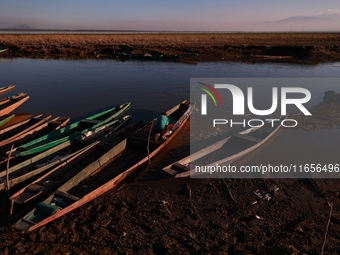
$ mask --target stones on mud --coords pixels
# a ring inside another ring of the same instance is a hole
[[[112,222],[110,218],[109,218],[105,220],[101,223],[101,225],[100,226],[104,228],[105,228]]]
[[[256,200],[251,200],[249,203],[249,205],[254,205],[258,203],[258,201]]]
[[[261,200],[267,201],[271,200],[276,197],[276,193],[279,191],[279,187],[277,185],[273,185],[269,190],[264,188],[253,191],[254,194]],[[257,203],[257,201],[256,200],[252,200],[251,202],[250,200],[250,205],[253,205]]]
[[[293,255],[297,255],[301,254],[299,250],[295,247],[292,245],[288,245],[287,250],[288,253],[289,251],[289,254]]]
[[[253,193],[259,198],[262,200],[268,201],[272,199],[272,195],[264,191],[260,190],[255,190]]]
[[[264,220],[264,218],[258,215],[255,215],[255,218],[259,220]]]
[[[163,201],[162,199],[161,204],[164,205],[168,204],[168,202],[164,200]]]

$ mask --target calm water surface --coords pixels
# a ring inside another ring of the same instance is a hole
[[[62,115],[71,117],[71,121],[80,119],[105,108],[129,101],[133,103],[129,113],[133,115],[134,121],[142,120],[148,120],[185,99],[189,99],[189,90],[190,78],[261,78],[340,78],[340,63],[331,63],[311,66],[292,64],[252,64],[224,62],[200,63],[196,65],[190,64],[170,62],[124,61],[108,60],[53,60],[31,59],[15,59],[11,60],[3,59],[0,63],[0,86],[6,86],[10,84],[16,84],[16,88],[11,94],[26,92],[31,98],[14,112],[30,112],[34,114],[47,113],[56,116]],[[340,92],[340,86],[329,85],[325,84],[309,86],[307,83],[300,86],[310,89],[313,96],[313,104],[320,102],[325,91],[330,90]],[[273,149],[278,149],[279,144],[273,142],[268,145],[264,155],[270,156],[275,159],[277,155]],[[318,134],[325,137],[338,137],[335,141],[340,141],[340,132],[335,131]],[[310,139],[311,132],[304,132],[297,144],[302,144]],[[333,142],[332,152],[340,152],[339,142]],[[311,148],[305,147],[307,157],[315,157]],[[297,143],[293,131],[289,138],[293,142]],[[326,153],[333,155],[337,157],[334,153]]]

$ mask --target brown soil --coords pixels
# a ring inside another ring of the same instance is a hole
[[[333,199],[340,183],[334,179],[318,180],[305,179],[299,180],[288,179],[278,180],[236,180],[215,180],[170,179],[163,176],[157,171],[145,175],[137,181],[130,179],[118,189],[109,193],[32,233],[26,234],[18,234],[10,226],[1,228],[0,246],[1,254],[320,254],[330,207],[327,203]],[[325,254],[340,254],[340,206],[339,199],[335,201],[326,241]],[[270,201],[259,200],[252,191],[260,189],[273,195]],[[279,188],[275,196],[272,190],[273,186]],[[231,201],[231,193],[235,201]],[[253,200],[258,202],[252,206]]]
[[[46,35],[19,34],[15,35],[0,35],[0,49],[9,48],[9,51],[2,53],[1,57],[69,58],[84,58],[111,57],[115,53],[123,52],[128,53],[143,53],[181,54],[194,53],[198,55],[187,60],[192,61],[241,61],[245,62],[268,61],[290,61],[306,63],[316,63],[340,60],[340,33],[335,33],[238,33],[234,34],[128,34],[106,35],[92,35],[72,34],[62,35],[58,34]]]

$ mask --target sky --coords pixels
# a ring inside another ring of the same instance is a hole
[[[24,27],[42,29],[87,29],[110,30],[145,30],[168,31],[340,31],[340,0],[287,0],[283,1],[273,0],[191,0],[173,0],[169,1],[159,0],[65,0],[52,1],[42,0],[5,0],[1,2],[0,13],[0,28],[19,28]]]

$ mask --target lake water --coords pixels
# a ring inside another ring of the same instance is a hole
[[[12,84],[16,84],[16,89],[6,96],[26,91],[31,98],[14,112],[30,112],[34,114],[46,113],[56,116],[62,115],[71,117],[71,121],[77,120],[103,109],[129,101],[133,103],[129,112],[133,117],[133,121],[148,120],[185,99],[190,99],[190,78],[336,78],[340,78],[340,63],[331,63],[309,66],[311,65],[267,63],[252,64],[229,62],[203,62],[194,64],[167,62],[100,60],[54,60],[32,59],[0,59],[0,86],[6,86]],[[311,90],[313,97],[311,102],[315,104],[321,101],[325,91],[330,90],[340,92],[340,86],[323,84],[311,86],[307,84],[301,85]],[[333,139],[331,153],[326,152],[327,156],[337,160],[339,150],[340,132],[330,131],[317,135],[327,137],[337,137],[338,141]],[[273,142],[268,145],[264,155],[269,155],[273,159],[278,158],[271,145],[278,147],[278,143]],[[310,139],[312,132],[304,132],[302,137],[297,130],[297,136],[301,138],[297,143],[302,144]],[[290,140],[296,143],[295,133],[291,130]],[[305,153],[307,158],[315,158],[315,153]],[[189,142],[189,133],[185,137],[185,142]],[[305,150],[312,152],[312,149],[307,147]],[[321,139],[325,144],[328,139]],[[250,161],[255,159],[250,157]]]

